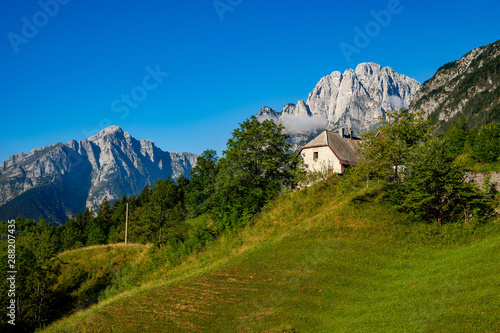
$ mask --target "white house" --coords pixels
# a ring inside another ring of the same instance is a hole
[[[304,146],[299,153],[303,159],[307,169],[313,171],[328,171],[328,174],[337,173],[343,173],[347,167],[356,165],[360,155],[356,153],[356,148],[361,140],[351,135],[345,135],[342,128],[339,133],[326,130]]]

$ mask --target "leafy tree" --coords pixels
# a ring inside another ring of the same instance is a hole
[[[444,135],[444,138],[447,142],[451,153],[456,157],[462,154],[466,151],[466,147],[470,139],[470,133],[466,119],[462,118],[458,121],[454,121],[447,130]]]
[[[431,132],[432,128],[429,124],[428,120],[424,120],[423,113],[412,114],[405,112],[389,112],[387,120],[380,129],[377,135],[370,133],[362,144],[361,149],[363,160],[346,178],[348,186],[358,185],[365,180],[372,178],[379,178],[389,180],[388,193],[401,211],[407,212],[409,217],[412,221],[436,222],[440,225],[453,221],[469,221],[474,218],[485,218],[491,213],[492,202],[486,193],[481,191],[464,181],[463,173],[455,162],[457,156],[464,151],[464,147],[470,138],[466,125],[462,122],[451,128],[442,138],[432,137]]]
[[[94,245],[105,244],[107,240],[110,229],[112,225],[112,210],[107,197],[100,206],[96,217],[91,219],[86,228],[85,232],[86,244],[87,246]]]
[[[175,181],[177,185],[178,197],[179,202],[179,206],[182,210],[183,215],[183,219],[188,216],[187,205],[187,197],[189,190],[190,186],[190,180],[183,174],[181,174]]]
[[[217,174],[217,164],[218,158],[215,150],[205,150],[198,158],[195,166],[190,173],[191,178],[187,189],[186,200],[190,216],[195,217],[209,211],[210,207],[210,199],[214,193],[215,185],[215,181]]]
[[[129,226],[129,235],[131,241],[144,243],[153,242],[160,245],[167,239],[176,238],[179,232],[182,228],[180,222],[184,220],[186,216],[183,200],[183,192],[180,186],[176,184],[172,179],[168,178],[157,180],[154,186],[150,187],[149,200],[142,206],[137,208],[131,215]],[[186,181],[181,179],[182,186],[187,186]]]
[[[33,331],[51,321],[57,313],[57,301],[58,297],[53,287],[57,281],[60,270],[61,263],[55,256],[57,252],[58,243],[55,234],[55,229],[41,217],[38,223],[28,220],[16,219],[17,228],[15,265],[17,271],[15,296],[16,304],[16,331]],[[7,276],[5,275],[8,270],[5,262],[1,274],[2,290],[7,290]],[[2,256],[7,258],[7,242],[2,242],[1,249]],[[0,324],[3,330],[9,326],[2,320]],[[1,300],[2,306],[5,305],[5,300]],[[6,227],[1,233],[6,233]]]
[[[83,241],[82,230],[78,226],[76,222],[76,218],[74,215],[67,223],[62,226],[57,227],[57,232],[60,243],[60,251],[70,250],[73,249],[80,248],[84,246]]]
[[[127,200],[128,200],[126,196],[123,196],[120,200],[116,200],[113,204],[111,212],[111,217],[110,230],[108,236],[108,243],[112,244],[113,243],[124,242],[125,234],[124,229],[125,231],[126,208]],[[130,204],[129,206],[129,213],[133,210]]]
[[[291,146],[286,140],[288,136],[282,133],[284,126],[274,124],[272,120],[265,120],[261,122],[254,116],[240,124],[240,127],[233,131],[232,136],[228,141],[224,155],[217,163],[217,177],[215,183],[215,191],[213,197],[211,213],[217,222],[216,229],[220,231],[229,228],[233,228],[246,222],[249,218],[260,210],[268,201],[279,193],[284,188],[295,186],[297,179],[297,167],[300,162],[298,155],[290,150]]]
[[[86,245],[89,246],[94,245],[105,244],[106,242],[107,237],[107,233],[105,229],[104,229],[100,220],[100,219],[97,218],[92,220],[87,229],[87,238]]]
[[[387,112],[387,118],[382,120],[382,125],[378,130],[367,134],[360,148],[363,158],[359,165],[357,172],[364,178],[398,179],[398,174],[412,148],[429,137],[431,129],[429,121],[424,119],[424,112],[410,113],[405,110]]]
[[[106,197],[103,202],[100,206],[97,215],[97,217],[103,221],[106,221],[110,219],[112,213],[111,210],[110,204],[108,198]]]
[[[151,192],[151,186],[149,185],[145,185],[145,186],[137,198],[137,204],[138,206],[142,206],[148,202]]]

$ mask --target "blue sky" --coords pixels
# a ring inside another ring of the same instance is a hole
[[[336,70],[343,71],[365,61],[376,62],[423,82],[431,77],[442,64],[459,58],[471,49],[491,43],[500,38],[499,1],[429,1],[421,0],[355,1],[312,0],[308,1],[218,0],[167,1],[163,0],[136,1],[52,0],[4,0],[0,5],[0,111],[0,162],[15,154],[57,142],[83,139],[112,124],[120,126],[138,139],[150,139],[163,150],[200,153],[207,149],[223,150],[232,130],[241,122],[266,105],[279,110],[287,103],[305,99],[320,78]],[[365,38],[357,37],[357,30],[367,34]]]

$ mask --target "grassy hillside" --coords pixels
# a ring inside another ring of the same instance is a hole
[[[55,288],[59,296],[57,305],[59,313],[64,314],[74,312],[74,309],[81,309],[86,308],[93,304],[97,303],[99,299],[106,295],[107,287],[115,280],[118,275],[132,267],[136,267],[141,260],[143,260],[148,251],[148,246],[137,244],[131,244],[126,246],[123,244],[115,244],[113,245],[94,246],[81,249],[63,252],[58,257],[63,264],[62,269]]]
[[[148,281],[140,287],[130,289],[52,325],[45,332],[318,332],[499,332],[500,326],[498,319],[500,280],[498,273],[500,244],[500,224],[437,227],[432,225],[405,225],[400,215],[384,202],[376,187],[357,194],[342,195],[330,184],[324,183],[311,188],[281,196],[266,208],[254,225],[239,232],[223,236],[198,255],[193,255],[175,268],[158,268],[148,276]]]

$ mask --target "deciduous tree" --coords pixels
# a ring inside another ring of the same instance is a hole
[[[290,151],[291,145],[286,141],[287,137],[283,132],[284,127],[276,124],[270,120],[259,121],[256,117],[252,117],[242,123],[233,131],[232,136],[228,141],[224,156],[218,161],[213,204],[211,212],[217,221],[217,229],[220,230],[234,227],[245,222],[262,208],[268,201],[279,193],[284,188],[295,186],[297,179],[297,167],[300,162],[298,154]]]
[[[424,141],[429,138],[431,127],[428,120],[424,120],[424,113],[410,113],[405,110],[386,112],[386,119],[382,119],[382,126],[375,131],[367,134],[360,148],[363,157],[358,172],[364,173],[364,177],[388,179],[398,179],[399,171],[405,162],[405,159],[413,147],[417,144]]]
[[[195,166],[190,173],[191,178],[188,186],[187,187],[186,200],[190,216],[194,217],[207,212],[210,210],[210,199],[214,193],[215,181],[217,174],[217,164],[218,158],[215,150],[205,150],[198,158]]]

